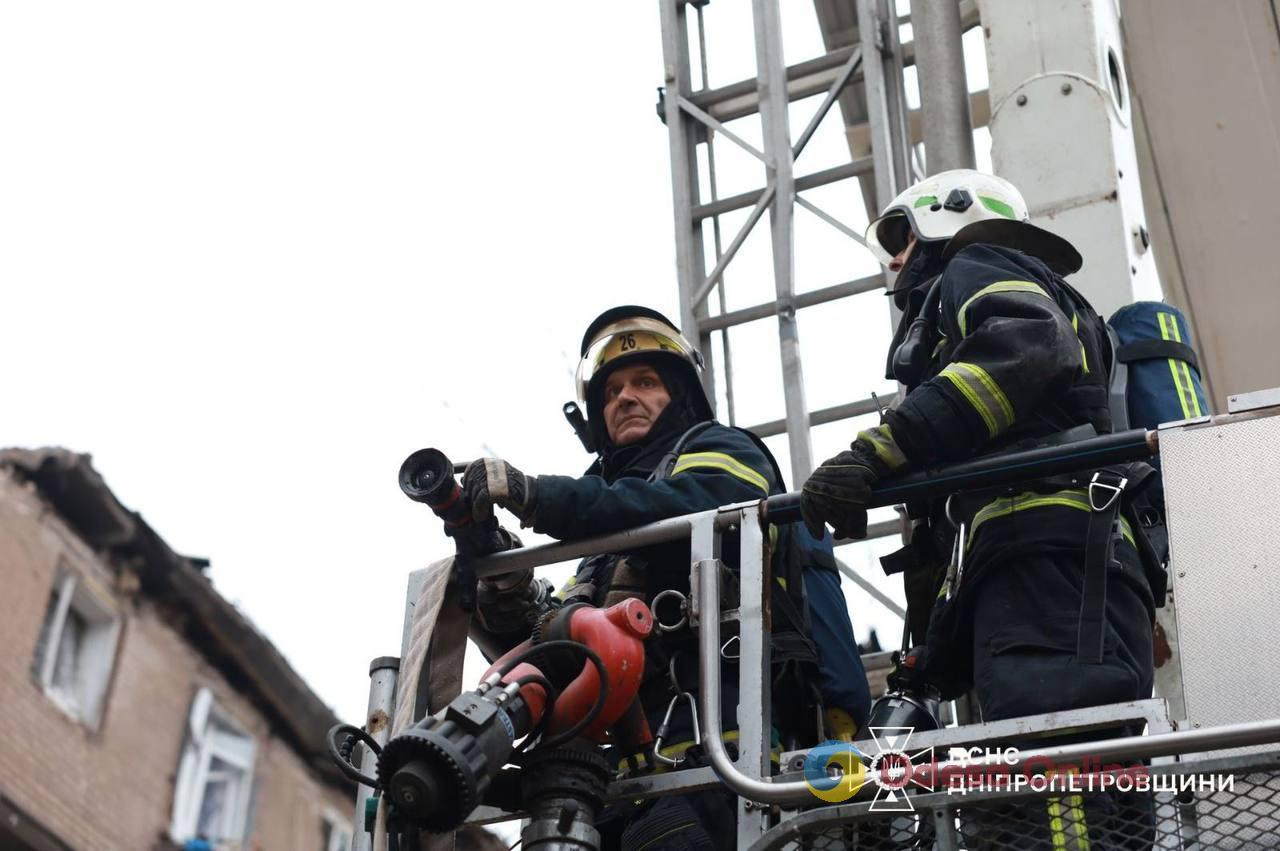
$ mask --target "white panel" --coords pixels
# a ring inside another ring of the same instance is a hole
[[[981,0],[980,7],[987,45],[992,111],[993,169],[1019,187],[1028,203],[1033,221],[1073,241],[1085,259],[1084,269],[1071,280],[1104,316],[1137,299],[1160,299],[1161,290],[1148,240],[1143,240],[1145,221],[1132,128],[1132,114],[1120,40],[1117,4],[1111,0]]]
[[[1222,411],[1226,396],[1280,384],[1280,348],[1275,341],[1276,317],[1280,315],[1280,286],[1276,286],[1277,200],[1280,196],[1280,47],[1276,0],[1168,3],[1161,0],[1124,0],[1124,21],[1132,87],[1146,127],[1142,175],[1164,280],[1180,284],[1177,302],[1190,316],[1213,408]]]
[[[1173,592],[1176,600],[1183,687],[1188,718],[1194,725],[1203,727],[1280,717],[1280,653],[1273,652],[1280,604],[1280,505],[1280,409],[1270,416],[1251,419],[1246,415],[1220,420],[1215,424],[1162,430],[1161,449],[1171,539]]]

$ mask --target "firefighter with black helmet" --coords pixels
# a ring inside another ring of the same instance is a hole
[[[1106,393],[1105,328],[1087,302],[1062,277],[1080,269],[1081,257],[1067,241],[1029,223],[1026,203],[1013,185],[995,176],[957,169],[932,176],[901,193],[867,229],[866,242],[898,277],[891,294],[903,314],[889,354],[886,375],[906,388],[879,426],[860,432],[850,448],[820,466],[802,488],[802,513],[814,532],[828,522],[839,536],[865,537],[867,499],[874,484],[884,477],[998,451],[1043,446],[1111,431]],[[945,503],[907,506],[915,525],[909,546],[885,560],[886,570],[904,571],[914,640],[927,643],[927,673],[947,698],[974,688],[985,721],[1147,698],[1152,690],[1153,596],[1129,521],[1119,514],[1124,477],[1111,470],[1038,482],[1011,490],[957,494]],[[1092,795],[1080,810],[1077,827],[1098,839],[1118,801]],[[1066,847],[1061,821],[1039,813],[1056,847]]]
[[[598,457],[583,476],[528,475],[500,458],[472,462],[463,477],[463,491],[475,517],[486,517],[495,505],[510,510],[527,527],[559,539],[583,538],[784,492],[781,474],[764,444],[748,432],[716,423],[700,379],[702,356],[664,315],[645,307],[625,306],[606,311],[592,322],[583,337],[577,380],[578,402],[587,411],[587,432]],[[775,631],[772,647],[776,678],[782,665],[803,673],[820,713],[823,693],[835,694],[820,719],[793,710],[807,703],[788,693],[772,714],[781,740],[798,741],[797,726],[824,727],[803,732],[810,739],[852,735],[866,715],[870,697],[830,551],[830,537],[812,540],[802,531],[777,549],[801,555],[774,563],[797,573],[787,589],[773,588]],[[646,644],[646,674],[639,694],[651,732],[667,724],[655,753],[613,753],[620,771],[631,772],[701,764],[702,755],[694,744],[695,718],[689,706],[676,698],[683,692],[697,694],[697,646],[688,629],[657,634]],[[733,847],[738,801],[728,790],[713,790],[615,807],[598,823],[607,847],[638,848]],[[690,548],[687,540],[587,558],[552,606],[583,602],[605,607],[633,595],[651,603],[662,590],[689,595]],[[473,635],[488,654],[499,652],[528,637],[538,613],[528,611],[524,601],[548,596],[526,593],[533,576],[527,573],[481,581]],[[806,585],[800,568],[830,559],[830,571],[804,572],[826,597],[839,599],[839,622],[820,618],[826,633],[779,632],[780,613]],[[724,665],[722,715],[727,739],[736,739],[737,669]],[[841,657],[843,676],[833,678],[819,670],[816,641]]]

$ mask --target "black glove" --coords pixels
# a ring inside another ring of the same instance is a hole
[[[858,440],[847,450],[826,461],[816,469],[803,486],[801,496],[801,513],[806,526],[815,538],[822,539],[825,524],[830,524],[837,538],[865,538],[867,529],[867,505],[871,496],[872,486],[881,476],[883,467],[876,457],[874,448]]]
[[[480,579],[476,585],[477,604],[476,615],[484,629],[495,635],[502,635],[520,632],[527,635],[540,614],[556,605],[552,594],[553,590],[547,580],[534,578],[533,570],[529,569]]]
[[[463,493],[475,519],[482,521],[491,516],[494,504],[505,508],[518,517],[525,528],[532,524],[536,508],[536,481],[533,477],[527,476],[503,460],[490,458],[473,461],[465,471],[462,484]]]

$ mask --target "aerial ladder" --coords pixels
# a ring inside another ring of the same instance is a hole
[[[432,697],[425,688],[442,674],[423,668],[429,646],[445,637],[452,599],[442,590],[434,635],[422,626],[433,575],[421,570],[410,577],[402,655],[373,661],[367,725],[336,734],[330,747],[359,781],[356,848],[387,848],[429,829],[525,817],[525,847],[591,848],[590,819],[604,800],[679,794],[721,782],[739,794],[738,848],[971,848],[966,815],[1046,790],[997,790],[959,798],[938,782],[948,768],[972,768],[967,756],[991,743],[1074,733],[1081,743],[1023,751],[1017,765],[1043,760],[1087,771],[1092,766],[1145,764],[1172,794],[1157,794],[1152,840],[1159,848],[1280,847],[1280,672],[1275,661],[1230,654],[1222,633],[1239,642],[1272,624],[1280,603],[1258,566],[1275,548],[1280,512],[1267,497],[1269,479],[1237,463],[1222,465],[1223,453],[1280,472],[1272,447],[1280,436],[1280,393],[1234,396],[1225,415],[1096,438],[1085,447],[1092,463],[1160,455],[1164,467],[1175,577],[1161,618],[1156,698],[984,724],[964,705],[953,707],[946,726],[905,737],[875,735],[861,747],[877,768],[845,802],[823,804],[814,797],[813,748],[783,753],[775,773],[769,759],[769,667],[763,538],[769,525],[795,521],[795,494],[668,520],[595,539],[511,550],[500,529],[485,528],[464,557],[473,576],[495,575],[658,541],[690,540],[693,599],[685,601],[684,618],[699,629],[701,738],[712,765],[613,782],[589,756],[554,754],[538,768],[538,743],[588,729],[597,738],[627,717],[625,686],[605,711],[599,684],[620,676],[612,664],[659,621],[644,604],[561,627],[585,647],[556,682],[532,657],[500,659],[475,688],[456,682]],[[706,47],[714,10],[706,0],[660,0],[664,76],[658,108],[670,138],[676,264],[682,328],[704,354],[708,394],[734,422],[736,401],[730,328],[771,319],[777,323],[783,417],[750,426],[760,437],[785,437],[792,483],[803,481],[813,468],[812,427],[875,413],[891,401],[895,387],[817,411],[807,408],[797,313],[854,297],[876,310],[887,272],[795,292],[795,209],[858,242],[859,232],[802,194],[807,190],[856,179],[868,216],[913,181],[941,169],[974,166],[974,124],[990,127],[994,168],[1024,189],[1035,220],[1059,230],[1100,260],[1079,284],[1101,309],[1160,294],[1142,211],[1116,4],[1106,0],[1065,3],[988,0],[915,4],[906,18],[891,0],[814,0],[827,53],[794,65],[784,63],[779,3],[751,0],[757,78],[711,86]],[[874,504],[888,507],[913,497],[1017,481],[1031,462],[1037,475],[1077,470],[1062,450],[1035,450],[1035,458],[998,457],[885,482]],[[741,700],[761,711],[744,715],[736,759],[721,744],[719,685],[723,619],[738,625]],[[754,228],[768,226],[774,300],[731,310],[732,265]],[[844,120],[851,160],[835,167],[805,170],[803,155],[819,125],[837,105]],[[716,172],[716,145],[732,144],[760,162],[762,186],[723,197]],[[718,567],[722,534],[739,533],[741,598],[734,612],[721,613]],[[984,32],[991,89],[971,94],[965,84],[962,37],[977,26]],[[452,468],[437,461],[405,491],[442,512]],[[789,108],[796,100],[821,97],[820,105],[801,132],[793,136]],[[1240,776],[1247,806],[1208,783],[1216,771]],[[841,571],[863,591],[901,615],[901,608],[845,564]],[[758,115],[762,148],[757,150],[732,123]],[[909,109],[907,67],[920,78],[920,109]],[[1146,735],[1115,738],[1108,730],[1137,723]],[[899,521],[872,524],[872,536],[897,534]],[[747,216],[732,234],[721,219],[743,209]],[[1225,580],[1248,592],[1225,597],[1213,587]],[[552,796],[529,776],[557,777]],[[1240,498],[1255,503],[1248,518],[1234,508]],[[1231,693],[1256,680],[1255,695]],[[550,690],[575,695],[561,706]]]

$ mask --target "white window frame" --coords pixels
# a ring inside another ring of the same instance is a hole
[[[94,729],[99,724],[114,666],[120,631],[121,620],[116,612],[90,592],[85,582],[73,571],[62,569],[56,584],[56,599],[41,628],[46,630],[45,639],[37,665],[37,678],[43,691],[64,713]],[[87,625],[77,655],[77,681],[70,692],[55,684],[55,675],[68,617],[72,611]]]
[[[256,742],[239,724],[217,705],[210,690],[202,687],[195,695],[188,719],[188,727],[175,785],[174,806],[169,834],[175,842],[182,843],[195,837],[212,764],[215,757],[243,771],[243,778],[235,790],[221,827],[222,835],[207,837],[213,842],[243,840],[248,827],[247,822],[253,791]]]
[[[322,820],[323,824],[329,826],[329,842],[323,851],[350,851],[353,847],[354,834],[351,820],[344,817],[335,811],[327,808],[323,813]]]

